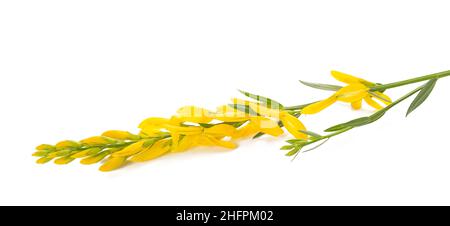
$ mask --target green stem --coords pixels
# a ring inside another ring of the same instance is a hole
[[[432,79],[437,79],[442,78],[448,76],[450,76],[450,70],[432,74],[414,78],[396,82],[382,85],[378,85],[371,88],[370,91],[380,91],[388,89],[406,85],[424,81]]]
[[[284,106],[283,110],[300,110],[308,106],[309,105],[313,104],[319,101],[315,101],[315,102],[308,103],[308,104],[297,105],[285,107]]]

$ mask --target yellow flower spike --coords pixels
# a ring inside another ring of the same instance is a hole
[[[51,151],[55,150],[55,146],[47,144],[42,144],[38,146],[37,145],[36,150],[41,151]]]
[[[219,125],[215,125],[209,128],[205,128],[204,131],[204,133],[209,135],[216,136],[229,136],[233,135],[236,131],[236,128],[230,125],[226,124],[217,124]]]
[[[91,137],[81,140],[80,142],[85,145],[100,145],[111,144],[116,142],[116,140],[107,137],[101,136],[93,136],[95,137]]]
[[[142,140],[128,146],[121,150],[112,154],[112,157],[125,157],[137,154],[145,149],[144,144],[147,140]]]
[[[101,166],[100,166],[99,170],[103,172],[106,172],[114,170],[119,168],[124,165],[126,161],[126,157],[111,157]]]
[[[292,115],[287,112],[283,111],[280,116],[280,119],[284,126],[295,138],[300,139],[307,139],[307,135],[301,132],[298,131],[301,130],[305,131],[307,129],[299,119]]]
[[[111,130],[104,132],[101,136],[107,137],[115,139],[124,140],[135,140],[140,139],[140,136],[133,134],[127,131],[115,130]]]
[[[365,80],[348,74],[333,70],[332,72],[331,70],[331,75],[337,80],[347,84],[359,83],[362,84],[369,86],[371,86],[376,85],[373,83]]]
[[[80,161],[81,164],[88,165],[93,164],[99,162],[104,159],[104,158],[110,154],[110,152],[106,151],[104,151],[92,156],[90,156],[85,158]]]
[[[207,123],[213,120],[214,116],[212,112],[206,109],[201,108],[193,106],[186,106],[179,109],[178,109],[176,118],[181,121],[186,122],[203,123]]]
[[[326,99],[309,105],[301,110],[301,113],[304,114],[315,114],[321,111],[335,103],[337,101],[337,97],[334,95]]]
[[[143,151],[135,155],[133,155],[130,159],[130,161],[135,162],[140,162],[152,160],[161,156],[169,152],[170,150],[170,146],[169,141],[171,140],[162,140],[155,142],[152,146],[147,148]]]
[[[71,148],[77,148],[81,146],[78,142],[70,140],[64,140],[66,141],[62,141],[56,144],[55,147],[60,150],[62,149]]]
[[[93,147],[95,148],[90,148],[79,152],[72,155],[70,156],[73,158],[82,158],[87,156],[94,155],[101,151],[102,149],[98,147]]]
[[[39,164],[44,164],[52,160],[54,158],[42,157],[40,158],[35,162]]]
[[[74,160],[76,159],[68,156],[63,156],[65,157],[61,157],[55,160],[54,163],[60,165],[61,165],[67,164],[73,161]]]

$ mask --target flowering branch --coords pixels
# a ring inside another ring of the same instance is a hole
[[[421,105],[428,97],[439,79],[450,75],[450,71],[446,71],[406,80],[387,84],[372,83],[366,80],[336,71],[332,71],[332,76],[338,80],[346,84],[346,86],[312,83],[300,81],[305,85],[313,88],[336,92],[324,100],[293,106],[284,106],[279,102],[269,98],[243,91],[239,91],[251,100],[246,100],[234,98],[230,104],[223,105],[213,111],[193,106],[186,106],[179,109],[176,114],[168,118],[152,117],[144,120],[139,126],[140,130],[137,135],[126,131],[114,130],[107,131],[100,135],[77,141],[65,140],[54,145],[44,144],[38,146],[33,156],[40,157],[36,162],[42,164],[53,160],[57,164],[67,164],[78,158],[82,158],[80,163],[87,164],[102,163],[99,169],[103,171],[111,171],[124,166],[126,162],[144,162],[160,157],[166,154],[185,151],[198,146],[216,146],[228,149],[236,149],[238,140],[250,137],[257,138],[263,135],[279,136],[287,130],[294,138],[287,141],[287,145],[280,148],[288,151],[287,156],[293,156],[316,149],[332,138],[355,128],[369,124],[378,120],[390,109],[417,93],[408,110],[407,115]],[[359,118],[333,126],[325,130],[326,135],[321,135],[308,130],[298,118],[303,114],[316,114],[338,101],[350,103],[353,109],[361,109],[363,101],[377,110],[373,115]],[[385,94],[386,90],[423,81],[428,82],[403,96],[395,101]],[[304,147],[313,146],[312,148],[304,150]]]

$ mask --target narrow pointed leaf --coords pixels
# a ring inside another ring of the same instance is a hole
[[[316,83],[312,83],[300,80],[299,81],[304,85],[313,88],[323,90],[332,91],[336,91],[342,88],[341,86],[326,84]]]
[[[318,138],[323,137],[319,134],[315,133],[311,131],[299,130],[299,132],[300,132],[315,138]]]
[[[424,85],[413,101],[409,107],[409,108],[406,115],[407,116],[421,105],[429,96],[435,86],[437,79],[431,79]]]
[[[256,100],[260,102],[265,106],[274,109],[282,109],[284,108],[282,104],[272,99],[262,96],[254,94],[241,90],[238,91],[248,97]]]
[[[352,127],[356,127],[368,124],[371,121],[369,117],[361,117],[344,123],[333,126],[325,130],[325,132],[333,132],[341,130],[347,128]]]
[[[251,115],[252,116],[256,116],[260,115],[248,106],[240,104],[229,104],[230,107],[234,107],[233,108],[246,113],[247,114]]]
[[[258,133],[254,136],[253,137],[252,139],[256,139],[266,134],[264,133],[260,132]]]

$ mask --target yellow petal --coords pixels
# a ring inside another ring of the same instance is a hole
[[[362,105],[362,100],[357,100],[359,101],[352,102],[351,105],[353,109],[357,110],[361,109]]]
[[[301,113],[304,114],[315,114],[323,110],[331,105],[337,101],[337,97],[334,95],[326,99],[309,105],[301,110]]]
[[[102,160],[111,153],[107,151],[103,151],[95,155],[87,157],[81,160],[80,163],[83,164],[87,165],[96,163]]]
[[[299,132],[299,130],[303,130],[305,131],[306,129],[302,122],[299,119],[292,115],[287,112],[285,112],[283,111],[280,116],[280,120],[281,120],[284,126],[295,138],[300,139],[307,139],[307,135],[301,132]]]
[[[165,125],[166,129],[170,131],[172,133],[177,133],[185,135],[192,135],[199,134],[203,132],[203,128],[198,126],[179,126],[169,125]]]
[[[60,165],[67,164],[73,161],[76,158],[72,158],[68,156],[64,156],[66,157],[62,157],[55,160],[54,163]]]
[[[366,96],[364,99],[366,103],[376,109],[382,109],[383,107],[375,101],[369,96]]]
[[[170,151],[170,147],[169,140],[160,140],[155,143],[150,147],[147,148],[143,151],[131,157],[130,161],[135,162],[139,162],[148,161],[159,157],[169,152]]]
[[[370,86],[374,85],[374,84],[370,82],[360,78],[347,74],[337,71],[331,71],[331,75],[337,80],[348,84],[359,83]]]
[[[383,93],[376,91],[378,92],[373,92],[378,96],[372,96],[375,98],[383,102],[384,104],[388,105],[392,103],[392,99],[390,97]],[[380,97],[382,98],[379,98]]]
[[[55,150],[55,147],[52,145],[46,144],[42,144],[38,146],[37,145],[36,150],[41,151],[47,151],[45,150],[51,151]]]
[[[40,158],[35,162],[39,164],[44,164],[52,160],[54,158],[43,157],[41,158]]]
[[[238,129],[237,129],[236,133],[232,135],[232,138],[235,139],[244,138],[249,136],[254,135],[259,132],[259,128],[258,128],[253,124],[255,123],[250,122],[249,123],[243,126],[242,126]]]
[[[204,131],[204,133],[209,135],[216,136],[229,136],[233,135],[236,131],[236,128],[230,125],[226,124],[217,124],[219,125],[215,125],[209,128],[205,128]]]
[[[192,136],[185,136],[182,138],[176,143],[175,144],[172,140],[171,151],[174,152],[179,152],[184,151],[196,145],[199,135],[196,135]]]
[[[262,132],[269,135],[274,136],[278,136],[282,134],[283,134],[283,130],[277,125],[279,124],[270,119],[262,117],[255,117],[251,119],[251,123],[258,128],[258,132]]]
[[[160,127],[165,124],[171,124],[171,120],[170,119],[154,117],[152,117],[144,120],[140,123],[139,128],[143,129],[147,127]]]
[[[123,157],[130,156],[136,154],[145,149],[144,144],[147,140],[142,140],[128,146],[121,150],[112,154],[113,157]]]
[[[126,161],[126,157],[110,157],[99,169],[99,170],[105,172],[114,170],[123,166]]]
[[[213,120],[213,117],[214,119],[213,113],[208,110],[201,108],[193,106],[187,106],[180,108],[177,112],[177,118],[182,121],[186,122],[203,123],[207,123]]]
[[[339,101],[347,102],[351,103],[362,99],[366,96],[368,95],[369,88],[364,85],[354,83],[356,84],[351,84],[342,88],[338,91],[336,92],[336,96]]]
[[[47,151],[36,151],[38,152],[34,152],[32,155],[32,156],[37,157],[45,157],[50,153]]]
[[[80,141],[82,144],[89,145],[102,145],[115,143],[115,140],[112,139],[107,137],[101,136],[93,136],[95,137],[90,137],[82,140]]]
[[[141,138],[137,135],[135,135],[127,131],[115,130],[110,130],[103,133],[102,136],[111,138],[115,139],[126,140],[135,140]]]
[[[78,142],[69,140],[64,140],[66,141],[62,141],[56,144],[55,147],[58,149],[75,148],[80,147],[80,144]]]
[[[226,141],[209,136],[201,136],[200,138],[199,136],[199,141],[198,141],[200,145],[211,146],[216,146],[232,149],[236,148],[238,146],[234,143],[229,141]]]

